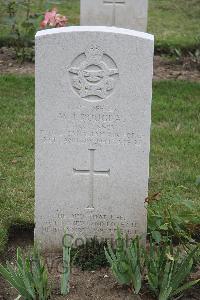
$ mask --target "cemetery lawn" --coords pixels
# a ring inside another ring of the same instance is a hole
[[[200,8],[200,0],[149,0],[149,21],[148,32],[149,32],[155,35],[155,46],[161,50],[167,51],[165,50],[184,49],[189,49],[200,48],[200,28],[199,24]]]
[[[149,0],[149,21],[148,32],[155,34],[156,44],[156,48],[162,51],[166,51],[169,53],[171,50],[178,49],[192,50],[200,47],[200,28],[199,24],[200,8],[200,0],[180,0],[176,1],[168,0]],[[68,16],[69,20],[69,25],[78,25],[80,17],[80,0],[60,0],[60,4],[55,4],[59,8],[59,12]],[[0,44],[4,45],[9,42],[10,37],[7,28],[3,23],[5,14],[3,10],[2,0],[0,0]],[[45,1],[33,1],[32,11],[39,12],[45,11],[44,6]]]
[[[195,183],[196,179],[200,176],[200,153],[199,149],[200,141],[200,103],[199,99],[200,91],[200,84],[181,81],[163,81],[154,83],[153,102],[153,117],[151,148],[150,189],[150,194],[161,192],[160,206],[162,203],[162,197],[173,197],[177,195],[183,199],[191,199],[195,205],[197,213],[200,212],[200,184]],[[23,76],[5,75],[0,77],[0,88],[1,92],[0,105],[1,108],[0,113],[1,134],[0,141],[0,252],[4,249],[7,240],[9,227],[16,224],[27,226],[33,225],[34,219],[34,78],[30,76]]]

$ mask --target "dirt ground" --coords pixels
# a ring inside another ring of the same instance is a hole
[[[70,294],[65,297],[60,296],[59,292],[60,290],[59,286],[61,270],[61,257],[57,255],[55,256],[48,256],[46,259],[50,275],[53,279],[53,291],[52,300],[87,300],[91,299],[96,300],[138,300],[142,299],[147,300],[154,300],[151,296],[147,294],[142,295],[142,298],[132,295],[131,291],[126,287],[122,287],[116,282],[108,268],[104,268],[99,270],[89,271],[83,271],[77,268],[73,268],[70,283]],[[15,260],[16,256],[16,251],[17,247],[21,247],[26,253],[30,249],[33,244],[33,230],[16,230],[16,229],[11,232],[7,249],[0,261],[4,263],[8,259],[12,264]],[[12,288],[0,276],[0,300],[14,300],[18,295],[16,291]]]
[[[200,82],[200,68],[191,58],[187,57],[182,58],[181,60],[177,61],[173,59],[173,60],[165,56],[154,56],[154,80],[171,79],[187,80],[192,81]],[[12,50],[4,47],[0,49],[0,74],[29,74],[34,75],[34,63],[26,62],[21,64],[14,59],[14,54]]]
[[[53,282],[53,292],[52,299],[55,300],[155,300],[148,292],[147,289],[141,292],[140,296],[134,296],[128,288],[120,286],[116,281],[108,268],[102,268],[101,270],[87,271],[83,271],[77,268],[73,268],[70,283],[70,292],[68,296],[63,297],[59,295],[59,282],[61,271],[61,256],[49,256],[45,259],[48,261],[48,269]],[[33,229],[29,230],[19,229],[14,228],[10,235],[7,250],[4,254],[4,256],[0,258],[0,262],[5,263],[5,260],[9,260],[13,264],[15,260],[17,247],[21,247],[26,253],[33,244]],[[14,300],[18,295],[14,289],[12,288],[0,276],[0,300]],[[200,286],[198,286],[185,293],[184,297],[180,298],[183,300],[200,300]],[[200,275],[200,270],[192,275],[193,279],[197,279]]]

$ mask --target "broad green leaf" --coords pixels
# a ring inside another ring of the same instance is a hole
[[[14,270],[8,265],[7,264],[7,269],[0,265],[0,273],[4,278],[7,281],[23,296],[27,296],[27,299],[29,299],[28,296],[29,296],[23,284],[23,280],[22,280],[15,274],[15,270]]]
[[[171,294],[171,296],[175,296],[182,293],[183,292],[188,289],[200,282],[200,279],[193,281],[191,281],[183,285]]]
[[[162,239],[160,232],[158,231],[153,231],[152,234],[153,239],[158,243],[162,242],[161,241],[161,237]]]

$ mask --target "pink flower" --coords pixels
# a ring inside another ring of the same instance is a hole
[[[41,24],[41,28],[45,28],[48,24],[49,25],[53,27],[55,24],[55,18],[57,11],[57,9],[55,8],[53,8],[52,11],[48,12],[45,13],[44,19],[41,23],[40,26]]]
[[[52,27],[63,27],[67,24],[68,20],[67,17],[59,14],[57,14],[57,10],[58,9],[54,8],[49,12],[49,11],[45,13],[44,19],[40,24],[41,28],[46,28],[47,26]]]
[[[68,20],[66,16],[63,16],[59,14],[56,14],[55,20],[56,24],[56,27],[63,27],[67,24]]]

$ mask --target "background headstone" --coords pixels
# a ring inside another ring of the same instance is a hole
[[[130,236],[146,233],[146,211],[144,203],[148,188],[150,137],[152,80],[153,66],[153,36],[144,33],[123,29],[104,27],[70,27],[37,32],[36,39],[36,181],[35,238],[42,242],[43,248],[53,251],[61,247],[61,243],[65,228],[69,234],[84,239],[96,236],[98,238],[113,238],[117,225]]]
[[[148,13],[148,0],[81,0],[81,12],[80,21],[81,25],[93,25],[97,26],[101,25],[106,26],[113,26],[132,29],[145,32],[147,31]]]

